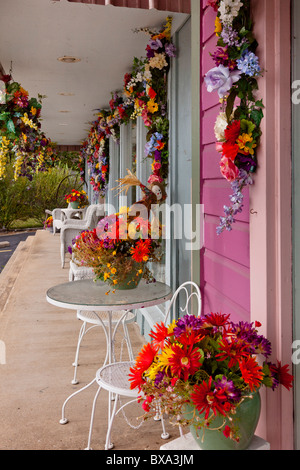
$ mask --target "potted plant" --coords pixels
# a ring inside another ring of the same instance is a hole
[[[70,203],[71,208],[76,209],[83,207],[87,204],[88,200],[86,193],[84,190],[79,191],[79,190],[72,189],[70,194],[65,195],[64,198],[69,205]]]
[[[95,281],[99,280],[105,282],[114,289],[131,289],[137,287],[141,279],[144,278],[149,282],[154,280],[151,272],[147,266],[148,262],[159,262],[162,256],[161,249],[161,226],[155,227],[149,223],[148,219],[137,217],[132,220],[128,215],[129,209],[126,207],[121,209],[119,213],[106,217],[99,222],[97,228],[91,231],[85,231],[78,235],[74,241],[72,248],[73,261],[80,266],[92,267],[95,274]]]
[[[280,384],[290,389],[294,378],[289,374],[287,365],[283,366],[278,362],[274,364],[270,362],[271,344],[264,336],[258,333],[259,323],[231,322],[230,315],[213,313],[200,317],[187,315],[172,323],[168,328],[163,324],[157,324],[150,335],[153,341],[143,347],[130,374],[130,388],[140,390],[144,408],[146,412],[145,418],[152,415],[152,404],[159,402],[162,409],[175,424],[189,427],[200,448],[212,450],[237,449],[246,449],[253,438],[260,414],[260,402],[259,389],[263,386],[270,387],[274,390]]]

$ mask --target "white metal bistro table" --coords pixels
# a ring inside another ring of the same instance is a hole
[[[106,334],[108,358],[110,364],[112,361],[112,353],[114,337],[119,326],[129,312],[134,309],[141,309],[156,305],[162,304],[171,298],[172,294],[171,288],[162,282],[148,283],[142,280],[136,288],[128,290],[117,290],[113,293],[111,292],[107,295],[108,290],[108,285],[102,282],[96,282],[92,279],[86,279],[57,285],[49,289],[46,296],[48,302],[56,306],[73,310],[88,311],[92,310],[97,315],[97,312],[106,312],[108,316],[106,326],[99,315],[98,318]],[[124,311],[124,313],[119,319],[113,331],[112,328],[112,316],[114,311]]]
[[[172,291],[169,286],[161,282],[149,283],[142,280],[136,288],[128,290],[116,290],[114,293],[110,292],[107,296],[108,287],[106,283],[96,282],[92,279],[85,279],[72,282],[65,283],[53,287],[48,290],[46,296],[48,302],[56,306],[69,309],[87,311],[92,310],[97,316],[97,312],[106,312],[108,317],[105,325],[100,316],[98,317],[106,334],[108,359],[109,363],[113,363],[113,344],[116,332],[120,324],[129,312],[136,309],[141,309],[141,312],[148,307],[161,304],[169,300],[172,296]],[[65,425],[68,421],[64,416],[64,410],[65,406],[70,399],[90,386],[96,381],[96,377],[89,384],[74,393],[67,398],[63,406],[63,413],[60,423]],[[114,329],[112,329],[112,316],[114,311],[124,311]]]

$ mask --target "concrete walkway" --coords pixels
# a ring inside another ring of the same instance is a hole
[[[0,450],[83,450],[87,444],[91,407],[96,389],[95,385],[79,394],[69,402],[66,411],[69,423],[65,425],[59,424],[62,404],[69,395],[92,380],[97,369],[102,365],[106,350],[104,333],[101,328],[95,328],[88,333],[82,345],[78,376],[80,383],[76,386],[71,384],[74,372],[72,367],[81,322],[76,319],[76,312],[55,307],[46,301],[46,292],[52,286],[68,281],[68,262],[63,270],[60,266],[59,236],[43,230],[38,230],[35,236],[29,236],[25,242],[21,242],[0,275]],[[112,437],[116,450],[158,450],[165,442],[160,439],[161,424],[150,419],[138,429],[132,429],[121,414],[116,419]],[[96,411],[92,444],[93,450],[104,450],[107,421],[107,392],[101,391]],[[136,324],[131,324],[130,331],[134,352],[138,354],[143,342]],[[132,424],[136,426],[141,422],[135,418],[142,415],[142,410],[133,410],[126,413]],[[171,435],[170,439],[178,438],[178,431],[167,425],[167,429]],[[135,417],[131,416],[135,411]]]

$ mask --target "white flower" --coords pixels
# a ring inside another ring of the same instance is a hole
[[[243,3],[238,0],[223,0],[220,5],[219,8],[220,17],[221,21],[225,24],[232,24],[233,20],[238,14],[240,9],[243,5]]]
[[[224,132],[228,125],[227,117],[225,112],[221,112],[217,118],[215,124],[214,130],[216,139],[219,141],[221,141],[225,140],[225,137]]]

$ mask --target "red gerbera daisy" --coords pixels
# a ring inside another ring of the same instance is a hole
[[[228,125],[224,132],[227,143],[228,142],[232,144],[235,144],[238,137],[239,137],[240,131],[240,121],[233,121],[232,123]]]
[[[224,409],[224,404],[219,400],[217,395],[214,392],[212,388],[212,377],[210,377],[208,382],[203,382],[199,385],[195,385],[194,391],[191,395],[191,399],[194,404],[199,412],[200,413],[205,413],[205,419],[208,419],[209,414],[212,410],[215,416],[218,412],[224,416],[226,415],[226,411]]]
[[[277,360],[277,368],[275,365],[271,365],[270,368],[271,372],[273,372],[276,376],[280,384],[281,384],[286,388],[289,390],[292,388],[292,384],[294,377],[288,372],[289,368],[288,365],[281,366],[281,362]]]
[[[135,368],[130,368],[130,372],[128,376],[128,377],[130,384],[130,389],[134,389],[137,388],[140,390],[141,390],[141,386],[146,382],[144,378],[143,377],[143,370]]]
[[[218,326],[216,327],[225,326],[227,323],[228,325],[228,319],[230,318],[230,314],[224,314],[214,313],[210,313],[212,314],[207,314],[204,319],[205,321],[205,327],[207,323],[211,326]]]
[[[202,365],[201,360],[202,357],[200,353],[197,349],[188,348],[187,346],[181,347],[176,344],[172,346],[173,353],[169,359],[169,363],[171,367],[172,374],[186,381],[188,380],[189,375],[193,375]]]
[[[149,244],[148,240],[139,240],[136,245],[136,246],[131,248],[131,251],[132,257],[135,261],[139,263],[140,262],[146,261],[148,260],[149,250]]]
[[[250,357],[245,359],[241,359],[239,362],[240,369],[242,374],[242,376],[246,384],[248,384],[251,391],[252,391],[259,387],[261,384],[264,375],[262,369],[253,357]]]
[[[164,324],[162,321],[161,324],[156,324],[155,326],[155,330],[157,330],[152,332],[148,335],[153,339],[152,343],[154,346],[162,349],[164,346],[165,341],[168,336],[168,329]]]
[[[143,372],[147,370],[151,365],[159,349],[150,343],[146,343],[148,344],[144,345],[137,358],[136,359],[136,363],[135,367],[143,371]]]
[[[237,364],[239,360],[243,358],[243,357],[247,357],[247,353],[245,351],[246,345],[239,341],[230,342],[225,337],[220,343],[221,352],[220,353],[216,355],[217,361],[221,361],[229,359],[228,367],[230,368]]]

